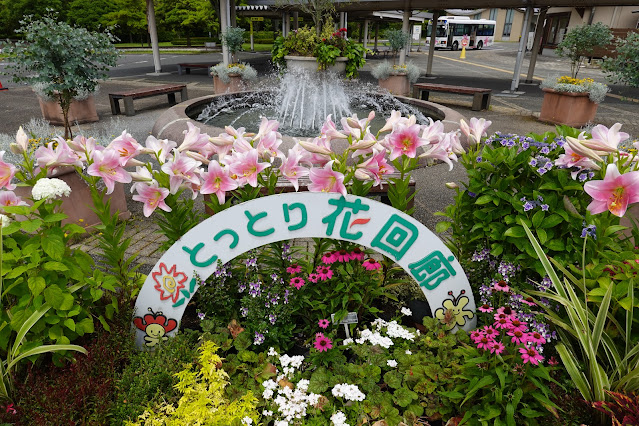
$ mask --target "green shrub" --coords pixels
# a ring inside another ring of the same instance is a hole
[[[557,46],[556,53],[560,56],[569,58],[571,62],[571,69],[572,77],[576,78],[584,57],[592,53],[596,47],[608,45],[612,40],[612,34],[609,27],[600,22],[593,24],[584,24],[576,27],[567,32],[563,39]]]
[[[603,61],[603,68],[613,81],[624,83],[634,87],[639,87],[639,33],[629,33],[626,39],[617,38],[615,43],[616,47],[615,49],[617,56],[614,58],[608,58]]]

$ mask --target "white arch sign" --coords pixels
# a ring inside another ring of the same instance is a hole
[[[452,253],[437,236],[416,220],[392,207],[367,198],[350,195],[305,192],[272,195],[236,205],[209,218],[190,230],[163,255],[147,277],[136,301],[136,315],[134,322],[137,346],[153,346],[160,340],[177,332],[180,321],[188,303],[198,289],[195,273],[204,281],[216,270],[218,260],[225,263],[250,250],[274,242],[299,238],[330,238],[352,242],[372,249],[392,259],[414,278],[424,293],[434,315],[442,320],[445,315],[454,315],[451,325],[467,330],[474,329],[476,322],[474,298],[466,275]]]

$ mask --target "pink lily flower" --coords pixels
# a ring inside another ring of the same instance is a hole
[[[88,162],[92,158],[94,150],[98,150],[102,151],[106,148],[98,144],[96,140],[92,137],[87,138],[78,134],[72,141],[68,143],[69,147],[74,151],[83,162]]]
[[[262,117],[258,132],[253,139],[258,140],[268,134],[272,132],[277,132],[280,123],[275,120],[269,120],[265,117]]]
[[[247,134],[244,127],[236,129],[230,126],[225,126],[226,133],[234,139],[233,148],[236,151],[240,153],[245,153],[255,148],[253,146],[246,138]]]
[[[289,149],[288,157],[284,158],[281,165],[279,169],[282,175],[292,183],[294,187],[296,192],[299,190],[299,184],[298,179],[305,176],[309,176],[309,171],[304,167],[299,165],[300,160],[301,156],[299,152],[293,149]]]
[[[5,188],[9,190],[15,189],[15,184],[11,184],[11,180],[12,180],[16,172],[16,168],[13,164],[4,162],[3,158],[5,151],[0,151],[0,188]]]
[[[271,166],[269,163],[258,163],[258,152],[256,149],[252,149],[245,153],[239,153],[235,162],[230,165],[230,172],[238,176],[238,180],[240,185],[248,184],[253,187],[257,187],[258,183],[258,175],[265,169]]]
[[[394,172],[395,170],[387,161],[385,157],[386,153],[385,150],[379,151],[373,149],[373,156],[357,166],[356,177],[358,172],[363,172],[365,176],[373,178],[376,186],[381,184],[381,176]]]
[[[213,160],[208,164],[208,171],[201,174],[202,180],[203,182],[199,191],[203,194],[215,194],[217,197],[220,204],[225,204],[225,196],[226,192],[236,189],[238,186],[237,182],[230,177],[227,167],[222,167],[217,161]]]
[[[134,182],[131,186],[131,194],[136,190],[137,186],[144,183],[145,184],[154,185],[152,184],[157,183],[154,178],[151,171],[146,167],[136,166],[136,172],[130,172],[131,177],[133,182]]]
[[[582,156],[573,150],[570,144],[566,143],[563,147],[566,153],[560,155],[555,162],[555,166],[563,166],[568,168],[577,167],[587,169],[600,170],[600,166],[596,163],[590,158],[586,156]]]
[[[381,151],[386,149],[382,146],[373,134],[367,131],[364,135],[362,139],[353,143],[348,149],[354,151],[351,155],[351,159],[359,156],[364,156],[373,152],[373,150]]]
[[[597,214],[608,210],[613,214],[619,217],[623,217],[629,204],[639,202],[639,171],[628,172],[624,174],[620,174],[616,164],[608,164],[604,180],[589,181],[584,184],[584,191],[594,198],[587,208],[593,214]]]
[[[29,204],[24,201],[12,191],[0,191],[0,211],[5,211],[1,207],[20,206],[26,206]]]
[[[600,124],[594,127],[591,132],[592,136],[592,139],[582,141],[581,143],[587,147],[597,151],[612,152],[617,151],[619,143],[623,142],[629,138],[629,134],[624,132],[618,132],[622,125],[621,123],[616,123],[609,129],[605,126]]]
[[[113,140],[107,147],[107,149],[113,149],[120,154],[120,164],[124,166],[142,151],[142,147],[125,129],[122,134]]]
[[[311,182],[308,186],[309,191],[314,192],[319,192],[340,193],[345,196],[347,195],[346,187],[343,183],[344,179],[344,174],[337,172],[332,169],[333,160],[327,163],[323,168],[312,168],[309,173],[309,175]]]
[[[282,143],[281,135],[274,131],[272,131],[262,136],[257,146],[258,153],[262,158],[267,160],[270,158],[279,158],[283,157],[283,152],[278,148]]]
[[[197,170],[201,163],[175,150],[173,159],[165,163],[161,166],[161,170],[169,176],[169,187],[171,194],[175,194],[178,190],[183,182],[199,185],[200,181]]]
[[[321,135],[326,136],[328,140],[333,139],[347,139],[347,135],[343,134],[344,133],[338,131],[336,126],[332,119],[332,114],[329,114],[326,119],[320,131]]]
[[[431,124],[423,126],[423,132],[421,138],[425,141],[430,144],[435,144],[441,141],[444,136],[444,125],[440,120],[433,122],[432,119],[429,119]]]
[[[102,178],[107,188],[107,194],[110,194],[114,191],[114,182],[126,183],[130,183],[132,180],[131,176],[122,166],[120,162],[120,154],[113,149],[106,149],[103,151],[94,151],[93,156],[93,162],[87,169],[87,174]]]
[[[480,143],[482,136],[487,136],[486,131],[492,123],[491,121],[488,121],[483,118],[478,119],[473,116],[470,120],[470,125],[468,125],[463,118],[460,122],[460,128],[462,132],[468,139],[469,145],[475,145]]]
[[[457,161],[457,157],[452,151],[451,134],[453,134],[452,132],[444,135],[444,137],[439,143],[435,144],[428,145],[424,153],[419,156],[419,158],[437,159],[446,162],[449,166],[449,171],[452,170],[453,166],[451,159]]]
[[[397,124],[402,117],[400,111],[397,111],[393,110],[392,112],[391,110],[391,115],[387,120],[384,126],[380,129],[378,133],[384,133],[382,132],[392,131],[393,128],[395,124]]]
[[[209,139],[213,146],[220,162],[224,162],[224,159],[233,148],[235,140],[232,136],[223,133],[216,137],[210,137]]]
[[[302,157],[300,161],[313,165],[317,165],[324,166],[330,159],[333,152],[331,149],[331,141],[326,137],[319,137],[312,140],[302,141],[303,140],[297,141],[296,149],[304,149],[301,152]]]
[[[573,152],[583,157],[587,157],[595,161],[604,162],[597,152],[585,146],[583,143],[586,139],[581,139],[582,135],[578,135],[581,137],[577,139],[567,136],[566,139],[568,145],[569,145]]]
[[[386,137],[386,145],[391,151],[389,158],[391,161],[401,156],[405,155],[411,158],[415,158],[418,147],[428,144],[419,137],[420,125],[414,124],[410,126],[406,126],[399,124],[394,127],[393,132]]]
[[[46,147],[42,146],[37,149],[34,154],[39,167],[44,168],[48,168],[52,171],[56,168],[63,166],[73,166],[82,167],[83,164],[79,156],[72,150],[64,139],[59,136],[56,140],[58,144],[54,150],[52,141]]]
[[[201,133],[200,128],[187,121],[187,125],[188,129],[183,132],[185,136],[183,141],[178,148],[178,151],[183,152],[189,150],[198,152],[207,158],[214,153],[214,149],[210,146],[209,135]]]
[[[29,138],[28,136],[21,126],[20,126],[17,132],[16,137],[16,143],[11,144],[11,151],[15,154],[21,154],[28,151],[28,144]]]
[[[169,141],[168,139],[159,140],[151,135],[146,138],[144,152],[149,153],[154,153],[161,164],[166,162],[168,157],[170,156],[173,149],[177,147],[177,143],[173,141]]]
[[[136,187],[138,194],[132,196],[132,199],[144,203],[143,210],[144,217],[149,217],[154,212],[157,207],[167,212],[172,210],[164,201],[169,194],[169,190],[165,188],[159,188],[155,182],[150,185],[142,183],[139,183],[137,187]]]

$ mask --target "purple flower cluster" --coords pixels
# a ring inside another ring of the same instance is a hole
[[[254,342],[252,342],[256,345],[260,345],[264,342],[265,338],[263,334],[259,332],[255,332]]]
[[[587,227],[584,221],[584,228],[582,229],[581,238],[585,238],[589,236],[596,240],[597,237],[596,232],[596,226],[594,225],[587,225]]]
[[[549,205],[544,203],[544,200],[542,196],[538,196],[536,200],[527,200],[527,198],[523,196],[520,200],[523,204],[523,208],[524,212],[527,212],[537,207],[540,207],[542,211],[548,211],[549,209]]]
[[[475,262],[479,262],[485,260],[489,258],[490,251],[486,248],[483,249],[478,251],[476,250],[473,254],[471,260]]]

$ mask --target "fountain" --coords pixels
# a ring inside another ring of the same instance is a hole
[[[442,120],[447,131],[457,129],[462,116],[450,109],[434,103],[379,92],[376,86],[359,82],[345,82],[336,75],[325,72],[319,74],[301,70],[290,70],[280,80],[278,87],[266,84],[260,89],[252,91],[207,96],[187,101],[170,108],[156,122],[152,132],[157,138],[176,140],[182,140],[182,131],[186,129],[186,122],[191,121],[209,135],[216,136],[223,131],[224,126],[245,127],[248,132],[256,131],[262,116],[280,121],[279,131],[285,136],[284,141],[290,140],[292,136],[309,137],[318,135],[320,129],[329,113],[335,122],[339,122],[341,118],[356,114],[361,118],[367,116],[371,110],[376,111],[376,119],[372,124],[373,131],[381,128],[392,110],[398,110],[404,115],[415,115],[419,123],[426,124],[429,116],[435,120]]]

